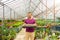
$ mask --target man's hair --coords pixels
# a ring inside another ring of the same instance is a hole
[[[31,13],[33,12],[29,12],[27,13]]]
[[[32,12],[28,12],[28,14],[32,14]]]

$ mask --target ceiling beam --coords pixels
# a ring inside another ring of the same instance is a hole
[[[5,4],[4,5],[1,1],[0,4],[0,5],[4,6]]]
[[[7,1],[3,3],[6,4],[7,4],[12,2],[16,0],[11,0],[13,1]]]
[[[10,0],[7,0],[5,1],[1,0],[0,2],[3,2],[1,1],[6,2]]]
[[[47,7],[41,0],[40,2],[46,7],[48,8],[46,9],[49,9],[52,13],[53,11]]]
[[[33,13],[40,4],[40,1],[37,5],[37,6],[34,7],[36,8],[32,11]],[[36,5],[34,3],[32,2],[34,5]]]
[[[5,4],[1,2],[0,1],[0,5],[5,6],[6,6],[12,10],[16,13],[18,13],[16,11]]]

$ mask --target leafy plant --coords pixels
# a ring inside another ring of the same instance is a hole
[[[50,40],[58,40],[56,35],[51,35],[51,36]]]
[[[44,26],[45,25],[45,21],[43,20],[37,20],[37,24],[40,26]]]
[[[18,27],[22,25],[23,24],[22,20],[20,23],[19,21],[11,25],[14,27]]]
[[[36,20],[36,21],[38,25],[39,26],[43,26],[47,24],[48,23],[52,23],[54,21],[48,20]]]
[[[16,33],[18,33],[20,31],[20,27],[17,27],[15,28],[13,27],[13,28],[8,28],[6,26],[2,26],[0,27],[0,40],[10,40],[10,39],[14,39],[16,37]],[[18,30],[17,30],[18,29]],[[18,31],[18,32],[17,32]]]
[[[1,20],[0,20],[1,23],[3,21]]]
[[[16,30],[15,32],[14,28],[11,28],[9,34],[11,37],[11,38],[15,38],[16,34]]]

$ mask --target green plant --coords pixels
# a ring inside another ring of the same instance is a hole
[[[38,25],[39,26],[43,26],[49,23],[50,23],[54,22],[50,20],[36,20],[36,21]]]
[[[44,26],[46,24],[44,20],[38,20],[36,21],[39,26]]]
[[[44,38],[45,36],[45,28],[41,27],[39,29],[38,27],[35,31],[35,38]]]
[[[1,20],[0,20],[1,23],[3,21]]]
[[[24,23],[21,21],[19,21],[11,25],[14,27],[18,27],[22,25]]]
[[[58,40],[56,35],[51,35],[51,36],[50,40]]]
[[[14,22],[16,20],[6,20],[4,21],[10,22]]]
[[[2,39],[2,30],[0,25],[0,40]]]
[[[35,38],[46,38],[47,37],[46,34],[48,35],[52,33],[51,32],[49,28],[39,27],[41,28],[37,28],[35,31]]]
[[[60,23],[60,18],[58,16],[57,20],[59,21],[56,22]]]
[[[16,35],[16,30],[15,32],[14,28],[11,28],[9,34],[11,39],[12,37],[14,39]]]
[[[8,25],[5,21],[7,20],[4,20],[4,25],[0,27],[0,40],[10,40],[15,38],[16,37],[16,33],[21,32],[19,31],[23,28],[21,27],[20,26],[24,23],[21,21],[19,21],[10,20],[6,21],[12,24]],[[14,27],[9,28],[6,26],[12,26]]]
[[[13,28],[15,27],[11,28],[7,28],[6,26],[1,26],[0,29],[0,40],[7,40],[14,39],[16,36],[17,31],[19,32],[20,29],[20,27],[18,28]],[[18,31],[17,29],[18,29],[19,29]]]
[[[9,31],[7,27],[3,26],[1,26],[0,29],[1,40],[3,40],[7,39],[8,34],[9,36]]]

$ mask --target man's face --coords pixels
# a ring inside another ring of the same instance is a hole
[[[29,13],[27,14],[28,18],[31,18],[32,14],[33,13]]]

